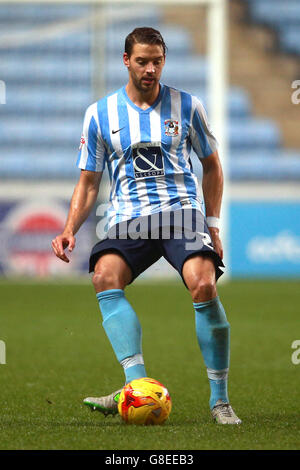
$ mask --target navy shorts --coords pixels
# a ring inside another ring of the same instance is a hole
[[[178,272],[184,281],[182,274],[183,265],[188,258],[198,255],[211,257],[214,263],[216,271],[216,281],[223,273],[224,265],[219,255],[214,251],[206,221],[202,213],[193,209],[185,209],[172,212],[155,214],[155,222],[152,216],[134,219],[115,225],[105,238],[97,243],[92,249],[89,262],[89,272],[93,272],[97,261],[103,255],[107,253],[118,253],[124,259],[131,269],[132,273],[131,282],[163,256]]]

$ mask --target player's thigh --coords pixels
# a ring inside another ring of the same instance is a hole
[[[182,232],[181,236],[173,237],[161,241],[164,257],[180,274],[184,283],[190,292],[193,299],[196,302],[206,301],[216,297],[216,281],[221,271],[220,267],[224,265],[218,254],[214,251],[213,247],[205,243],[206,239],[203,240],[203,234],[195,234],[195,239],[191,242]]]
[[[131,282],[132,278],[132,271],[128,264],[123,257],[119,253],[115,252],[106,252],[100,256],[96,263],[94,268],[93,283],[96,290],[98,292],[109,289],[123,289]]]
[[[184,262],[182,270],[182,276],[186,285],[190,292],[194,301],[198,302],[210,300],[217,296],[216,281],[216,270],[214,262],[212,258],[206,254],[198,254],[189,258]]]
[[[103,291],[103,284],[105,289],[116,288],[122,288],[133,281],[144,271],[162,256],[154,241],[147,239],[133,239],[127,238],[125,239],[106,239],[97,243],[93,248],[90,256],[89,267],[89,272],[94,272],[93,282],[98,292],[101,287]],[[113,258],[104,258],[108,253],[117,256]]]

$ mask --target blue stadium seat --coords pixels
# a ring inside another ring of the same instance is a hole
[[[163,71],[162,77],[162,81],[173,87],[186,89],[191,87],[200,86],[205,86],[208,74],[208,66],[207,62],[205,58],[198,55],[198,56],[189,55],[181,58],[180,61],[180,67],[178,67],[178,58],[174,57],[174,59],[170,57]]]
[[[135,27],[150,26],[155,28],[159,26],[163,19],[163,14],[161,9],[159,6],[151,4],[146,5],[140,4],[140,6],[138,1],[135,5],[122,5],[121,3],[116,5],[112,4],[107,4],[105,7],[107,13],[110,14],[110,20],[106,20],[106,25],[115,24],[117,29],[123,26],[128,28],[128,32],[132,31]]]
[[[281,0],[247,0],[249,7],[251,16],[253,21],[272,27],[278,34],[279,46],[283,52],[296,54],[300,54],[299,38],[300,18],[300,4],[299,0],[290,0],[286,2],[282,2]]]
[[[43,23],[52,21],[63,20],[67,18],[75,18],[87,14],[91,11],[90,5],[76,4],[60,4],[25,3],[20,6],[18,4],[8,3],[3,3],[1,6],[1,21],[4,23],[8,23],[12,25],[15,23],[20,23],[25,24],[26,22],[31,24],[36,23]]]
[[[63,117],[48,117],[34,116],[29,119],[27,115],[20,117],[8,117],[4,119],[1,119],[1,142],[4,146],[9,144],[13,146],[21,142],[25,145],[34,145],[37,143],[51,146],[53,142],[60,143],[64,145],[68,144],[73,147],[75,147],[79,141],[82,130],[82,121],[79,117],[75,119],[71,117],[67,119]]]
[[[5,59],[5,67],[1,73],[1,78],[8,83],[12,84],[17,83],[24,84],[29,83],[47,83],[51,82],[54,84],[68,82],[72,83],[89,83],[91,71],[90,64],[88,60],[83,61],[82,57],[72,57],[72,55],[64,57],[58,57],[54,54],[46,57],[42,55],[26,56],[19,56],[12,54]]]
[[[0,48],[1,56],[5,58],[10,56],[13,54],[14,57],[20,57],[24,58],[37,55],[43,54],[44,57],[48,55],[62,56],[66,57],[66,55],[71,54],[74,56],[78,55],[85,56],[89,55],[91,50],[91,32],[87,30],[74,33],[65,34],[62,32],[54,37],[50,39],[41,39],[37,42],[33,43],[28,42],[28,43],[20,41],[19,45],[12,48],[8,46],[5,47],[6,41],[2,39],[3,35],[3,29],[0,34]],[[9,30],[12,29],[8,26]]]
[[[39,154],[31,151],[30,153],[23,152],[15,153],[10,156],[1,157],[1,163],[2,167],[1,174],[2,178],[24,178],[33,179],[42,178],[40,179],[75,178],[78,176],[80,170],[76,166],[76,158],[68,156],[64,153],[58,153],[50,159],[49,157],[41,158]]]
[[[39,113],[41,114],[50,113],[54,116],[58,114],[69,114],[73,115],[79,113],[83,118],[83,113],[87,107],[93,100],[91,93],[90,87],[68,87],[61,87],[41,86],[29,86],[24,87],[10,86],[7,88],[5,112],[6,115],[15,115],[17,116],[21,114],[29,116]]]
[[[51,21],[64,20],[68,18],[79,18],[87,14],[94,13],[94,9],[92,5],[87,4],[71,3],[72,4],[64,3],[60,4],[56,3],[24,3],[21,8],[17,5],[8,2],[1,4],[1,20],[12,24],[17,21],[24,24],[26,21],[30,23],[37,22],[41,23]],[[149,24],[160,21],[162,16],[161,9],[155,6],[144,6],[143,11],[139,13],[140,8],[133,9],[131,6],[127,7],[127,14],[125,18],[120,15],[120,10],[124,11],[125,7],[121,5],[108,5],[104,6],[106,12],[113,17],[119,12],[117,19],[118,23],[144,25],[146,17]],[[136,14],[140,16],[135,17]]]
[[[240,151],[242,152],[247,149],[251,149],[253,152],[257,150],[260,151],[263,149],[277,149],[281,144],[281,135],[279,129],[273,120],[269,120],[249,118],[245,120],[235,119],[230,120],[229,125],[229,143],[231,151]]]
[[[284,2],[280,0],[244,0],[248,3],[252,21],[269,26],[275,30],[278,34],[278,43],[280,48],[283,52],[295,54],[300,54],[299,36],[300,20],[300,4],[299,0],[291,0]]]
[[[300,26],[291,26],[280,30],[279,39],[279,44],[282,51],[289,53],[296,54],[300,55],[300,36],[299,34]]]
[[[291,24],[300,25],[300,2],[297,0],[290,0],[286,2],[282,1],[275,0],[251,0],[248,2],[252,18],[255,21],[264,23],[273,26],[277,27]]]
[[[236,181],[259,180],[265,181],[296,180],[300,180],[300,151],[287,151],[278,149],[271,152],[267,150],[251,152],[245,152],[231,153],[229,161],[229,175],[231,180]]]
[[[243,89],[236,87],[231,87],[229,90],[229,95],[227,100],[229,116],[233,118],[245,118],[250,116],[252,110],[251,101],[249,94]]]
[[[251,101],[248,93],[244,89],[237,87],[230,87],[228,91],[227,100],[227,107],[228,113],[230,118],[246,118],[250,117],[251,109]],[[206,90],[203,88],[192,87],[186,90],[185,90],[198,97],[202,102],[207,111],[209,104]]]

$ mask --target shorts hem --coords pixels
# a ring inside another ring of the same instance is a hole
[[[218,254],[214,251],[203,250],[199,250],[190,254],[184,259],[179,273],[183,281],[184,285],[188,288],[183,277],[182,270],[183,272],[183,267],[186,261],[191,258],[195,256],[199,256],[208,257],[212,259],[214,263],[216,278],[216,283],[218,280],[224,273],[221,268],[222,267],[226,268],[222,260]]]

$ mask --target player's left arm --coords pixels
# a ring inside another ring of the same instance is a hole
[[[212,216],[220,218],[221,205],[223,193],[223,173],[221,164],[217,150],[205,158],[200,159],[202,164],[203,170],[202,188],[206,211],[206,217]],[[222,259],[223,257],[223,252],[222,243],[219,234],[219,229],[211,227],[209,229],[215,250]]]

